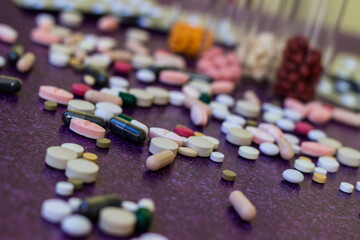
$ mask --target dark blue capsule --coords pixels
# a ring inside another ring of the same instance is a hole
[[[94,123],[104,128],[106,127],[106,122],[103,118],[93,115],[78,111],[72,110],[67,110],[63,112],[62,116],[62,120],[65,125],[69,126],[70,124],[71,119],[83,119]]]

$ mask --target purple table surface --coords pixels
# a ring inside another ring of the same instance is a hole
[[[135,145],[119,138],[108,131],[106,135],[112,141],[111,148],[107,150],[97,148],[94,141],[75,134],[61,122],[61,114],[67,108],[60,105],[55,113],[43,111],[43,100],[39,99],[37,93],[40,85],[52,85],[69,90],[72,84],[81,81],[81,75],[69,69],[62,69],[50,66],[47,60],[47,48],[32,43],[29,39],[29,33],[35,25],[34,20],[35,12],[20,10],[8,1],[1,2],[0,21],[9,24],[20,31],[19,42],[23,44],[27,50],[34,52],[37,56],[36,65],[29,74],[21,74],[8,67],[2,70],[0,74],[7,74],[22,78],[23,89],[15,96],[0,94],[0,239],[69,239],[61,231],[58,225],[51,224],[41,219],[40,212],[42,202],[49,198],[59,198],[54,191],[56,182],[66,180],[64,172],[52,169],[44,164],[46,148],[68,142],[72,142],[82,145],[86,152],[92,152],[98,155],[100,170],[99,177],[95,184],[86,185],[82,191],[75,192],[74,196],[82,198],[107,193],[118,193],[126,200],[136,201],[143,197],[150,197],[156,202],[156,210],[150,231],[163,234],[170,239],[360,239],[360,225],[359,212],[360,192],[356,191],[352,194],[345,194],[338,190],[340,182],[345,181],[355,184],[360,179],[358,169],[341,166],[337,174],[329,174],[325,186],[311,181],[311,174],[305,174],[305,180],[297,186],[283,181],[282,173],[285,169],[292,168],[294,160],[285,161],[277,157],[267,157],[261,154],[257,161],[249,161],[237,155],[238,147],[225,142],[225,137],[220,131],[221,121],[213,120],[204,128],[197,128],[190,122],[188,110],[180,107],[169,106],[148,108],[124,109],[124,113],[130,115],[149,126],[173,129],[176,124],[183,124],[221,140],[219,151],[225,153],[225,161],[221,164],[212,162],[207,158],[189,158],[178,156],[172,165],[156,172],[146,171],[145,160],[148,155],[149,138],[143,145]],[[257,217],[249,223],[241,220],[229,203],[228,196],[232,190],[242,190],[256,207],[258,211]],[[323,127],[319,127],[327,132],[329,136],[339,138],[344,145],[359,148],[360,135],[358,130],[332,122]],[[246,89],[254,89],[263,100],[270,101],[274,98],[268,85],[243,82],[234,96],[238,99]],[[226,168],[238,173],[235,183],[221,180],[221,173]],[[150,43],[152,48],[165,47],[165,37],[154,33]],[[95,28],[96,18],[88,18],[81,31],[100,34]],[[88,239],[114,239],[102,233],[96,227]],[[0,43],[0,54],[5,56],[10,48],[8,44]],[[123,44],[123,31],[111,35],[119,39],[119,47]],[[148,86],[136,82],[132,76],[130,85],[144,88]]]

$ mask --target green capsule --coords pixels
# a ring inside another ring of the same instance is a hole
[[[206,93],[202,93],[199,98],[199,100],[200,100],[205,103],[208,104],[211,102],[211,98],[210,95]]]
[[[129,116],[125,114],[119,114],[118,117],[126,120],[130,122],[134,119]]]
[[[136,226],[136,231],[141,232],[146,232],[149,228],[151,223],[152,215],[152,214],[148,209],[144,208],[139,208],[135,213],[137,221]]]
[[[137,101],[136,97],[132,94],[127,93],[123,92],[119,92],[119,97],[121,97],[123,101],[123,106],[126,107],[135,107],[136,105],[136,101]]]

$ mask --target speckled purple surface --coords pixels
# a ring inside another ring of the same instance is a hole
[[[220,164],[212,162],[207,158],[189,158],[178,156],[172,165],[154,173],[147,171],[144,164],[148,153],[149,140],[138,146],[122,140],[109,132],[105,135],[112,140],[111,148],[107,150],[97,148],[94,141],[75,134],[62,124],[61,115],[66,106],[60,106],[54,114],[43,110],[43,101],[38,98],[37,93],[40,85],[47,84],[70,90],[71,84],[81,82],[81,75],[75,73],[70,69],[61,69],[49,66],[47,62],[47,48],[31,43],[28,39],[29,33],[34,24],[35,13],[19,10],[8,1],[2,2],[0,12],[0,22],[5,22],[20,30],[19,42],[23,43],[27,49],[35,52],[37,57],[36,66],[30,74],[20,74],[8,67],[0,73],[20,77],[23,82],[23,89],[15,96],[0,94],[0,239],[67,239],[58,226],[47,222],[41,219],[40,210],[42,202],[49,198],[58,198],[53,190],[57,181],[66,180],[64,172],[49,168],[43,163],[47,147],[68,142],[73,142],[82,145],[87,152],[98,154],[100,170],[98,181],[94,184],[86,185],[82,191],[76,192],[74,196],[81,198],[99,194],[118,193],[125,199],[135,201],[143,197],[150,197],[156,202],[156,211],[150,230],[164,235],[171,239],[360,239],[360,192],[355,191],[352,195],[339,192],[338,187],[341,181],[347,181],[353,184],[360,179],[358,170],[341,166],[337,174],[328,174],[328,179],[325,185],[316,184],[311,179],[311,175],[305,174],[305,181],[297,186],[283,182],[282,175],[283,170],[293,167],[293,160],[289,162],[282,160],[278,157],[266,157],[261,155],[257,161],[249,161],[237,156],[237,147],[225,142],[225,136],[219,132],[221,122],[213,120],[203,129],[196,128],[190,121],[188,111],[179,107],[170,106],[145,109],[124,109],[125,113],[148,125],[172,129],[179,123],[204,132],[221,140],[219,151],[226,155],[224,163]],[[258,212],[256,219],[248,223],[241,220],[230,205],[228,198],[229,193],[235,189],[243,191],[256,207]],[[345,145],[359,148],[360,132],[333,122],[322,128],[331,136],[340,139]],[[237,99],[245,89],[251,88],[260,93],[263,100],[271,100],[268,86],[243,83],[236,93]],[[224,168],[237,172],[237,177],[234,183],[221,180],[221,172]],[[88,19],[82,31],[98,33],[94,27],[96,19]],[[154,35],[150,45],[154,47],[164,46],[164,37]],[[113,239],[102,233],[96,228],[88,239]],[[0,42],[0,54],[5,56],[11,47],[7,45]],[[119,40],[119,46],[123,44],[121,33],[114,34]],[[132,80],[132,86],[146,87]]]

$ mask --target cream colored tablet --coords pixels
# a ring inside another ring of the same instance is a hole
[[[117,207],[105,207],[100,211],[99,218],[99,227],[101,231],[112,236],[119,236],[117,237],[128,236],[134,232],[136,223],[136,217],[134,213],[126,211],[121,208]]]
[[[60,146],[62,147],[67,148],[72,150],[76,152],[77,153],[77,157],[79,158],[82,157],[83,151],[84,153],[84,148],[80,145],[73,143],[65,143]]]
[[[199,157],[208,157],[210,156],[212,151],[213,151],[214,145],[211,141],[206,139],[202,137],[193,136],[188,138],[187,147],[194,149],[196,151],[197,151]]]
[[[250,102],[242,100],[236,101],[235,112],[245,117],[254,118],[258,116],[260,112],[260,107]]]
[[[230,128],[226,136],[226,140],[231,143],[238,146],[245,145],[251,145],[253,134],[246,130],[242,128]]]
[[[87,113],[89,114],[93,114],[95,110],[95,105],[90,102],[83,100],[70,100],[68,103],[67,109],[74,110]]]
[[[302,172],[307,173],[311,173],[313,172],[315,168],[315,164],[309,161],[302,159],[297,159],[294,164],[294,168]]]
[[[169,139],[161,137],[154,137],[156,138],[152,138],[151,141],[150,145],[149,150],[152,154],[156,154],[165,150],[169,150],[173,152],[175,156],[176,156],[178,148],[178,144],[175,142]]]
[[[154,98],[153,103],[157,105],[167,105],[169,102],[170,98],[169,93],[166,89],[158,87],[148,87],[144,90],[154,96]]]
[[[74,178],[79,179],[86,183],[91,183],[96,181],[99,170],[99,169],[98,165],[92,162],[85,159],[76,159],[68,162],[66,168],[65,175],[69,178]]]
[[[129,90],[129,93],[134,95],[136,97],[137,101],[136,100],[136,105],[140,107],[151,107],[154,99],[154,96],[150,93],[141,89],[137,88],[133,88]]]
[[[77,158],[78,154],[74,151],[68,148],[57,146],[54,146],[47,148],[47,151],[45,159],[46,164],[50,166],[51,167],[61,170],[65,170],[68,162],[69,161]]]
[[[204,138],[210,141],[214,144],[214,150],[217,150],[219,146],[220,143],[219,140],[213,137],[209,136],[201,136]]]
[[[340,163],[346,166],[353,167],[359,167],[360,163],[360,153],[358,150],[348,147],[340,147],[337,152],[337,158]]]
[[[196,157],[197,155],[197,151],[196,151],[193,149],[186,147],[181,147],[178,149],[178,153],[184,156],[191,157]]]
[[[323,137],[325,138],[321,138],[317,139],[318,142],[322,144],[326,145],[335,149],[336,150],[341,147],[342,147],[342,143],[339,141],[333,138],[327,137]]]
[[[238,154],[242,157],[250,160],[254,160],[258,159],[259,153],[259,152],[256,148],[248,146],[241,146],[240,148],[239,146]]]

